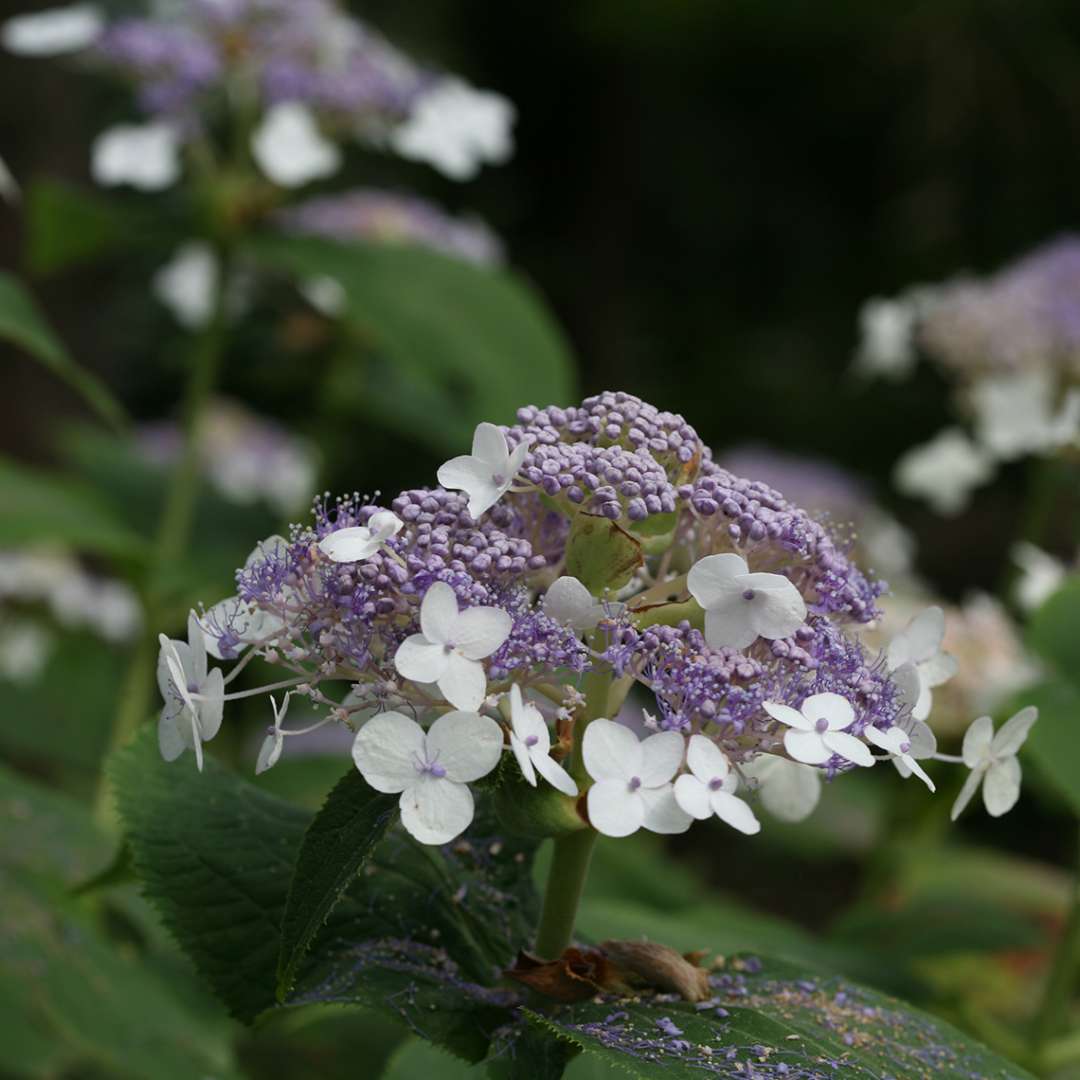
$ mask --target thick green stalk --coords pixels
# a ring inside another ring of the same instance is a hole
[[[1039,1009],[1035,1016],[1032,1029],[1032,1045],[1037,1057],[1052,1039],[1062,1031],[1067,1016],[1071,994],[1074,989],[1080,965],[1080,861],[1078,862],[1069,908],[1063,933],[1054,954],[1053,962]]]
[[[579,903],[583,892],[593,849],[598,835],[592,828],[563,835],[554,839],[554,850],[535,945],[535,954],[544,959],[557,959],[571,942]]]

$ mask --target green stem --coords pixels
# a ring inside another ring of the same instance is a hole
[[[1074,881],[1071,902],[1062,936],[1054,953],[1053,962],[1040,1006],[1035,1016],[1032,1031],[1032,1045],[1038,1055],[1046,1045],[1064,1026],[1070,999],[1080,964],[1080,863],[1078,863],[1077,875]]]
[[[554,850],[535,945],[536,954],[543,959],[557,959],[571,943],[577,911],[584,887],[593,850],[598,834],[590,828],[554,838]]]

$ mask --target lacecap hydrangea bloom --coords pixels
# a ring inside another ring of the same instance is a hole
[[[283,680],[241,695],[288,690],[326,711],[316,725],[341,724],[355,731],[353,762],[372,788],[399,795],[403,825],[422,843],[447,843],[469,826],[476,783],[510,794],[514,817],[546,835],[589,827],[616,836],[642,828],[676,833],[713,814],[745,834],[758,832],[755,801],[791,821],[809,813],[825,780],[887,760],[934,786],[920,762],[936,755],[930,727],[931,691],[955,666],[941,652],[941,613],[933,608],[885,650],[871,652],[862,640],[886,585],[851,561],[849,532],[821,523],[768,486],[721,469],[686,420],[623,393],[603,393],[573,407],[521,408],[514,426],[479,425],[472,449],[438,470],[443,486],[407,490],[383,506],[357,496],[316,502],[313,522],[261,543],[237,575],[237,593],[194,618],[187,643],[163,642],[163,747],[170,757],[211,737],[233,673],[218,682],[203,664],[204,653],[242,665],[254,654],[283,669]],[[651,693],[656,704],[643,718],[644,738],[616,718],[634,683]],[[259,769],[272,766],[293,734],[276,702]]]

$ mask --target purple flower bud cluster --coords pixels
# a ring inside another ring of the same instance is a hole
[[[982,280],[964,279],[935,288],[932,302],[918,330],[918,341],[931,357],[946,368],[969,374],[990,371],[1004,373],[1038,369],[1056,370],[1069,377],[1080,376],[1080,236],[1068,234],[1047,243],[996,274]]]
[[[459,219],[452,217],[436,206],[420,198],[371,189],[356,189],[344,193],[313,198],[281,212],[277,218],[286,231],[326,237],[337,240],[359,240],[383,244],[415,245],[429,248],[477,265],[497,265],[503,261],[503,249],[500,240],[481,220],[467,218]]]
[[[225,89],[247,95],[256,90],[265,106],[284,101],[300,101],[356,130],[375,132],[407,115],[412,104],[434,78],[330,0],[193,0],[152,18],[122,18],[109,27],[94,49],[99,60],[137,84],[140,105],[146,112],[192,123],[200,96]]]

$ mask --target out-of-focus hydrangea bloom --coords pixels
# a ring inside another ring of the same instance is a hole
[[[411,245],[426,247],[478,265],[493,265],[502,262],[503,249],[499,238],[481,221],[471,218],[455,218],[431,203],[416,197],[371,189],[356,189],[340,194],[316,197],[295,205],[279,213],[278,221],[286,231],[347,241],[354,240],[376,243]]]
[[[309,444],[273,422],[257,416],[234,402],[217,398],[208,408],[201,426],[199,454],[206,474],[215,491],[230,501],[243,505],[264,501],[276,512],[285,515],[294,514],[311,500],[317,477],[317,457]],[[182,447],[182,437],[179,426],[171,421],[143,425],[139,435],[141,449],[148,459],[164,465],[177,459]]]

